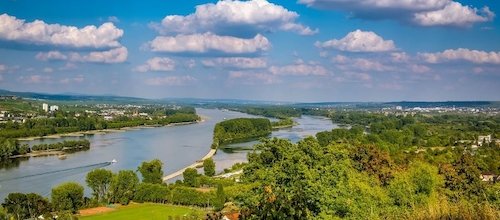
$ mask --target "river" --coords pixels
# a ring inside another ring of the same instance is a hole
[[[113,133],[90,135],[82,137],[65,137],[58,139],[40,139],[28,142],[29,144],[48,143],[69,139],[86,138],[91,142],[90,150],[68,154],[66,159],[62,160],[56,156],[36,157],[20,161],[9,167],[0,168],[0,202],[11,192],[34,192],[46,197],[50,196],[51,189],[58,184],[69,181],[74,181],[85,185],[85,176],[87,172],[95,168],[104,167],[115,172],[126,169],[136,170],[141,162],[158,158],[164,162],[164,173],[169,174],[189,165],[203,157],[209,150],[212,140],[213,129],[216,123],[226,119],[241,117],[258,117],[242,113],[213,109],[200,109],[196,112],[205,118],[204,122],[186,125],[149,128]],[[330,130],[337,126],[329,120],[321,117],[304,116],[295,120],[300,124],[291,128],[281,129],[273,132],[271,136],[290,139],[295,142],[309,135],[313,135],[319,131]],[[214,157],[216,164],[217,172],[232,166],[235,162],[245,162],[248,150],[238,149],[243,146],[250,147],[257,141],[231,145],[239,150],[219,150]],[[114,159],[119,162],[110,165],[106,163]],[[86,188],[86,195],[90,192]]]

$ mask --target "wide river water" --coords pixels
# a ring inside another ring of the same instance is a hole
[[[203,157],[208,153],[212,141],[213,129],[216,123],[226,119],[242,117],[258,117],[242,113],[215,109],[206,109],[198,108],[197,113],[205,118],[205,122],[187,125],[159,127],[104,134],[88,135],[81,137],[66,137],[58,139],[40,139],[28,142],[29,144],[48,143],[71,139],[86,138],[91,142],[90,150],[68,154],[66,159],[62,160],[56,156],[38,157],[33,157],[27,160],[18,161],[14,166],[0,168],[0,202],[11,192],[34,192],[48,197],[53,187],[63,182],[72,181],[78,182],[85,186],[85,176],[88,171],[97,168],[104,167],[115,172],[126,169],[136,170],[142,161],[147,161],[157,158],[164,162],[164,174],[170,174],[191,164]],[[329,130],[338,127],[326,118],[309,116],[303,116],[294,120],[300,124],[291,128],[273,131],[271,136],[289,139],[294,142],[321,131]],[[258,141],[252,141],[245,143],[231,145],[239,150],[219,150],[214,158],[218,172],[230,167],[236,162],[245,162],[248,150],[241,150],[242,147],[250,147]],[[110,165],[106,163],[114,159],[119,162]],[[87,196],[90,192],[86,188]]]

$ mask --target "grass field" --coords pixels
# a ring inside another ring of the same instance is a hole
[[[205,212],[204,210],[194,208],[179,206],[161,204],[145,203],[143,204],[131,204],[127,206],[121,206],[117,208],[113,211],[101,214],[86,216],[79,217],[79,219],[88,220],[118,220],[125,219],[144,220],[163,219],[167,220],[172,219],[203,219]]]

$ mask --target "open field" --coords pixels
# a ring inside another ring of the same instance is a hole
[[[162,219],[175,219],[185,217],[185,219],[202,219],[206,211],[199,209],[182,206],[178,206],[162,204],[146,203],[141,204],[132,204],[125,206],[119,206],[113,210],[107,210],[103,213],[92,215],[81,216],[80,219],[89,220],[97,220],[130,219],[139,220]]]

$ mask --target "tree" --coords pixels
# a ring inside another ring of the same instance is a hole
[[[162,183],[163,172],[162,169],[163,163],[158,159],[154,159],[154,160],[147,162],[142,162],[142,164],[138,167],[138,171],[141,173],[142,177],[142,181],[146,183]]]
[[[104,201],[107,194],[108,189],[111,183],[113,174],[111,171],[103,169],[96,169],[89,172],[86,177],[86,182],[89,187],[93,190],[93,193],[97,201],[100,202]]]
[[[113,176],[109,192],[109,197],[111,202],[119,202],[122,204],[128,204],[130,200],[132,200],[137,187],[139,183],[139,179],[134,171],[130,170],[122,170],[118,172],[118,174]]]
[[[51,211],[51,205],[49,201],[45,198],[37,194],[33,193],[28,193],[27,195],[26,193],[27,203],[27,208],[29,215],[32,219],[34,219],[41,215],[48,213]]]
[[[192,187],[196,187],[198,185],[197,181],[198,173],[196,169],[194,168],[188,168],[183,172],[183,176],[184,182],[185,184]]]
[[[218,184],[217,187],[216,196],[215,200],[213,204],[214,204],[215,210],[218,210],[216,211],[222,210],[223,207],[224,209],[224,205],[226,201],[226,196],[224,192],[223,186],[220,184]]]
[[[27,199],[26,195],[22,193],[10,193],[5,199],[3,204],[2,205],[7,211],[10,214],[17,220],[20,220],[25,219],[29,217],[29,213],[27,209],[26,210]]]
[[[64,183],[52,189],[52,195],[51,193],[52,201],[53,206],[54,204],[54,209],[58,211],[63,211],[68,210],[74,213],[76,213],[83,204],[83,196],[84,188],[80,184],[73,182],[67,182],[69,183]]]
[[[446,164],[441,166],[440,173],[444,175],[445,182],[445,187],[451,190],[451,191],[455,191],[458,196],[464,195],[471,196],[479,196],[483,195],[485,189],[483,184],[480,178],[481,173],[473,157],[468,153],[463,153],[457,161],[450,166]]]
[[[215,175],[215,163],[212,158],[209,158],[203,161],[204,174],[207,176],[211,176],[210,177]]]

